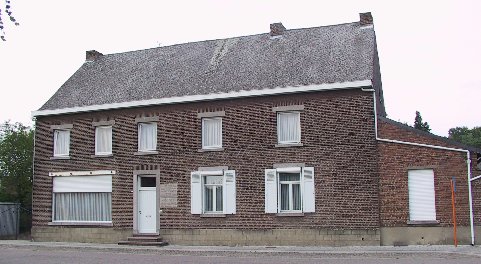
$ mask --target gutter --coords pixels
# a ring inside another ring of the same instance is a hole
[[[378,135],[378,131],[376,101],[376,92],[373,88],[367,89],[363,89],[362,87],[362,91],[369,92],[373,92],[373,99],[374,105],[373,103],[374,112],[375,132],[376,140],[379,141],[391,143],[408,145],[415,146],[431,148],[451,151],[462,152],[466,153],[467,159],[466,161],[467,165],[468,192],[470,213],[470,225],[471,241],[471,245],[473,246],[475,245],[474,222],[473,208],[472,195],[472,186],[471,182],[481,178],[481,175],[473,178],[471,178],[471,166],[470,151],[465,149],[453,148],[446,147],[434,145],[417,143],[397,140],[381,138]]]
[[[359,80],[359,81],[328,83],[314,85],[279,87],[269,89],[249,90],[244,90],[221,93],[216,93],[200,95],[191,95],[165,98],[134,101],[85,106],[56,109],[51,109],[32,111],[32,117],[57,115],[64,114],[68,114],[106,110],[140,107],[159,105],[173,104],[195,102],[208,101],[224,99],[244,98],[247,97],[262,96],[288,94],[306,92],[322,91],[348,89],[360,88],[372,86],[371,80]]]

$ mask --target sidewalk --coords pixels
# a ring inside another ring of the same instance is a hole
[[[481,246],[475,246],[463,245],[456,247],[449,245],[431,245],[395,247],[391,246],[362,246],[340,247],[321,247],[273,246],[241,246],[237,247],[221,246],[191,246],[171,245],[163,247],[139,246],[131,246],[112,244],[79,243],[67,242],[32,242],[25,240],[0,240],[0,248],[28,248],[32,249],[85,250],[132,253],[172,254],[179,255],[189,255],[244,254],[298,254],[353,255],[367,255],[398,254],[402,255],[421,254],[455,254],[481,257]]]

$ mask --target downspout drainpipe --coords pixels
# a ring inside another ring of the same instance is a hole
[[[403,144],[407,145],[425,147],[444,150],[460,152],[465,152],[467,156],[467,171],[468,187],[468,191],[470,214],[470,221],[471,241],[471,245],[475,246],[474,222],[473,210],[472,195],[472,190],[471,181],[481,178],[481,175],[471,179],[471,163],[470,154],[469,150],[454,148],[425,144],[404,141],[388,139],[380,138],[378,135],[378,131],[376,101],[376,93],[374,89],[368,89],[360,88],[366,92],[373,92],[373,96],[374,120],[375,132],[376,140],[390,143]]]

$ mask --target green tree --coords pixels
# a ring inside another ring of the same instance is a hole
[[[21,231],[26,231],[30,229],[31,225],[31,204],[32,188],[33,166],[33,130],[19,123],[12,124],[6,121],[0,128],[0,201],[7,202],[19,202],[22,208],[20,217],[21,221],[20,226]]]
[[[448,134],[449,132],[449,138],[467,145],[476,147],[481,148],[481,127],[475,127],[471,129],[467,127],[463,126],[464,127],[457,127],[449,129]]]
[[[414,128],[427,132],[430,132],[431,130],[428,123],[427,122],[423,122],[421,115],[419,111],[416,111],[415,121],[414,124]]]

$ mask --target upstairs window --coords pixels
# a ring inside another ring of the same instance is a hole
[[[152,122],[148,122],[150,123],[138,123],[138,148],[139,152],[141,152],[156,151],[157,141],[157,124]]]
[[[278,143],[281,144],[297,144],[301,142],[301,137],[300,116],[300,112],[277,112],[277,121]]]
[[[202,118],[202,148],[205,149],[215,149],[222,148],[222,118],[220,117],[216,117],[212,118]]]
[[[97,126],[95,129],[95,155],[111,155],[112,153],[112,126]]]
[[[66,129],[55,129],[54,132],[54,157],[68,157],[69,155],[70,143],[70,130]]]

